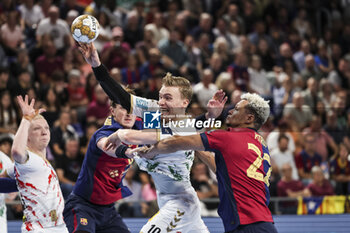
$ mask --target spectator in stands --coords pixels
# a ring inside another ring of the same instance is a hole
[[[326,123],[323,128],[327,133],[334,141],[336,145],[338,145],[343,142],[344,139],[346,135],[346,131],[338,126],[337,121],[337,116],[334,111],[330,110],[331,111],[327,111],[326,116]]]
[[[127,63],[127,58],[129,53],[131,49],[129,44],[123,40],[124,38],[124,34],[122,29],[118,26],[117,26],[112,29],[112,33],[113,39],[108,43],[106,43],[102,51],[101,55],[101,59],[102,63],[106,64],[107,68],[111,69],[115,67],[119,68],[123,68],[126,67]]]
[[[350,166],[349,155],[349,151],[345,144],[341,143],[339,146],[339,155],[331,160],[330,163],[330,169],[331,179],[335,181],[336,182],[335,191],[336,195],[348,195],[350,192]]]
[[[233,63],[228,67],[227,71],[231,74],[231,78],[232,78],[234,82],[236,87],[242,91],[248,91],[250,79],[248,71],[248,63],[247,56],[244,52],[239,52],[235,54],[235,58]]]
[[[79,144],[79,140],[75,138],[68,138],[65,142],[65,151],[63,156],[56,158],[56,170],[62,192],[64,199],[67,199],[69,195],[72,191],[78,176],[79,175],[83,160],[83,156],[80,153]]]
[[[267,79],[265,70],[262,69],[261,64],[261,60],[260,56],[256,55],[252,55],[251,60],[250,66],[248,67],[248,71],[250,79],[250,89],[258,94],[266,97],[270,97],[271,95],[271,85],[269,81]]]
[[[312,167],[316,166],[320,166],[322,162],[322,158],[315,150],[316,141],[314,136],[312,134],[308,134],[304,136],[304,148],[301,153],[296,156],[295,159],[298,170],[299,177],[306,183],[308,183],[308,180],[312,178],[311,173],[311,171]]]
[[[325,43],[319,42],[318,46],[318,50],[317,53],[314,58],[315,59],[315,63],[319,70],[322,72],[324,76],[328,75],[328,73],[334,69],[333,63],[330,55],[328,51],[327,52],[327,47]]]
[[[193,35],[196,40],[198,40],[201,34],[205,33],[206,34],[209,36],[209,39],[211,43],[214,42],[215,38],[215,36],[212,29],[212,22],[213,20],[211,15],[207,13],[203,13],[200,15],[199,24],[199,25],[193,29],[191,34]]]
[[[110,112],[110,106],[109,102],[108,97],[100,85],[96,85],[94,92],[95,91],[96,100],[92,101],[89,105],[87,109],[86,114],[87,122],[96,122],[98,126],[102,126],[105,120],[109,114]]]
[[[329,110],[331,107],[331,103],[335,101],[336,100],[336,96],[334,92],[334,88],[330,81],[326,79],[322,79],[320,82],[320,86],[318,95],[318,99],[322,101],[324,104],[326,109]]]
[[[350,74],[350,61],[348,58],[348,56],[345,56],[339,60],[338,65],[336,69],[330,72],[327,79],[332,83],[336,90],[338,90],[342,88],[349,88],[350,86],[350,78],[349,80]]]
[[[214,180],[210,178],[208,167],[203,163],[201,162],[196,162],[198,163],[194,163],[191,172],[191,183],[197,194],[200,201],[201,200],[202,201],[208,198],[213,198],[218,197],[218,190],[217,185]],[[218,204],[216,203],[208,203],[204,202],[204,210],[202,207],[201,211],[201,215],[212,215],[212,210],[216,211]]]
[[[305,67],[305,59],[308,54],[310,54],[310,45],[308,41],[308,40],[305,39],[301,41],[300,49],[299,51],[294,53],[293,55],[293,59],[295,62],[297,66],[299,72],[301,72]]]
[[[163,17],[162,13],[158,12],[154,14],[154,19],[153,23],[148,24],[145,26],[145,30],[151,30],[152,32],[156,43],[164,39],[168,39],[169,37],[169,32],[163,25]]]
[[[69,97],[69,99],[68,103],[71,108],[86,108],[88,101],[87,95],[85,91],[85,87],[80,83],[80,76],[81,74],[79,70],[74,69],[69,72],[68,77],[68,84],[67,89]]]
[[[295,164],[293,152],[289,150],[288,149],[289,138],[285,135],[284,134],[280,134],[278,138],[278,147],[270,151],[272,169],[273,169],[275,173],[281,173],[281,168],[282,170],[283,165],[288,163],[291,166],[292,170],[292,177],[295,181],[299,179],[298,172],[297,168]]]
[[[42,114],[47,121],[49,125],[50,128],[52,128],[55,122],[58,118],[61,106],[59,103],[56,92],[54,88],[48,88],[44,96],[44,105],[43,107],[46,111],[42,113]]]
[[[40,6],[34,3],[34,0],[25,0],[18,8],[21,14],[21,18],[24,20],[25,26],[30,28],[34,25],[35,26],[45,17]]]
[[[132,193],[133,194],[123,199],[123,203],[125,200],[126,202],[121,204],[118,209],[118,213],[120,213],[122,217],[143,217],[142,211],[142,207],[140,206],[144,205],[142,198],[142,186],[140,182],[135,179],[137,174],[136,171],[137,171],[137,167],[133,165],[128,169],[128,170],[125,176],[125,179],[123,179],[123,185],[127,186]]]
[[[20,47],[24,48],[23,39],[24,39],[23,34],[23,32],[19,24],[19,12],[15,10],[14,10],[7,12],[6,19],[7,17],[6,23],[2,25],[1,26],[0,30],[1,34],[0,38],[6,54],[11,57],[11,56],[15,57],[18,53],[16,51],[18,47]]]
[[[140,28],[139,21],[139,16],[136,11],[130,11],[127,15],[126,21],[126,25],[123,30],[124,32],[124,37],[125,41],[129,41],[128,42],[132,48],[134,48],[137,42],[142,41],[143,37],[143,30],[144,29]]]
[[[301,93],[296,91],[293,95],[293,102],[291,103],[286,104],[283,111],[283,116],[287,119],[292,121],[301,129],[308,125],[311,122],[312,118],[312,112],[310,107],[304,104],[304,99]]]
[[[306,90],[302,92],[303,100],[304,98],[304,103],[310,107],[312,112],[315,112],[316,110],[316,104],[318,100],[318,94],[317,96],[318,87],[318,83],[316,79],[312,77],[307,80],[307,86]]]
[[[63,62],[62,57],[56,55],[57,50],[53,42],[54,41],[47,41],[43,46],[43,50],[44,54],[36,59],[35,64],[35,68],[37,76],[37,78],[41,85],[49,85],[52,81],[52,75],[55,71],[59,70],[63,71]]]
[[[98,13],[97,18],[98,21],[100,26],[100,32],[98,37],[94,42],[94,44],[97,50],[100,52],[102,51],[104,44],[112,40],[112,30],[110,25],[110,21],[108,15],[103,11],[102,11]]]
[[[305,82],[311,77],[312,77],[319,81],[322,77],[322,74],[318,68],[315,64],[315,62],[314,58],[312,54],[307,54],[305,58],[305,68],[301,71],[301,75],[303,79],[304,83]]]
[[[60,10],[60,18],[62,19],[66,19],[67,15],[70,10],[74,10],[78,12],[78,15],[82,15],[84,11],[84,8],[82,6],[78,5],[76,0],[66,0],[63,2],[61,1],[62,3],[59,10]]]
[[[176,30],[172,30],[170,33],[169,39],[167,40],[165,39],[160,41],[158,45],[159,49],[163,55],[162,60],[163,60],[163,64],[167,67],[171,67],[172,70],[177,71],[178,74],[185,75],[187,74],[189,64],[186,50],[183,44],[179,39],[179,34]]]
[[[281,172],[282,176],[280,181],[278,182],[277,187],[277,193],[279,197],[288,197],[295,198],[300,197],[304,195],[304,186],[301,181],[294,179],[293,178],[292,173],[293,167],[289,164],[287,163],[282,165]],[[282,214],[296,214],[297,206],[297,202],[295,201],[283,201],[281,204],[281,210]]]
[[[218,90],[216,86],[212,83],[213,79],[213,72],[209,69],[205,69],[202,74],[201,77],[201,82],[197,83],[193,88],[193,92],[196,96],[198,100],[201,107],[205,109],[209,100],[210,100],[217,90]]]
[[[166,70],[161,60],[161,54],[158,48],[150,48],[148,52],[149,56],[149,60],[141,66],[140,70],[142,78],[142,80],[147,80],[154,76],[155,74],[161,70]]]
[[[315,151],[321,156],[323,161],[327,161],[330,157],[335,157],[335,156],[338,152],[338,148],[335,142],[331,136],[322,128],[320,116],[316,115],[312,115],[312,120],[310,123],[310,127],[304,129],[303,132],[306,133],[311,133],[314,135],[315,139]],[[328,148],[331,149],[331,154],[328,149]]]
[[[318,166],[313,166],[311,171],[312,175],[312,182],[307,186],[305,191],[304,191],[306,195],[315,196],[321,196],[330,195],[334,195],[334,190],[331,184],[328,180],[325,179],[322,169]]]
[[[51,6],[48,13],[48,17],[40,21],[40,22],[37,28],[36,33],[37,41],[40,40],[40,37],[45,34],[49,34],[53,37],[55,48],[61,52],[63,51],[61,50],[67,47],[71,44],[71,38],[70,34],[69,27],[65,20],[59,18],[59,8],[55,6]]]
[[[31,76],[28,70],[23,69],[17,71],[18,74],[16,82],[14,85],[14,86],[11,91],[12,95],[20,95],[24,96],[30,88],[33,88]]]
[[[218,37],[214,42],[213,46],[214,48],[214,53],[216,53],[220,56],[222,60],[222,64],[226,67],[231,64],[233,59],[233,55],[230,49],[226,39],[223,37]]]
[[[121,69],[122,82],[126,85],[132,86],[130,87],[133,88],[138,88],[141,83],[142,79],[141,80],[142,76],[140,72],[140,67],[139,69],[140,64],[137,55],[134,53],[129,53],[127,63],[127,67]]]
[[[1,94],[0,99],[0,133],[10,133],[15,134],[18,126],[17,123],[18,122],[17,118],[18,116],[12,100],[12,98],[9,91],[5,91]]]
[[[271,50],[271,47],[269,47],[268,42],[264,39],[260,39],[257,48],[257,55],[259,55],[261,59],[262,63],[262,68],[267,71],[271,71],[272,70],[274,65],[275,65],[273,54]]]
[[[56,158],[59,156],[63,156],[64,152],[64,141],[69,138],[78,138],[77,134],[74,129],[70,124],[71,124],[70,114],[69,111],[61,111],[59,119],[56,125],[52,130],[51,136],[52,134],[51,142],[50,142],[52,150]]]
[[[240,15],[239,8],[237,4],[232,2],[228,5],[227,13],[223,16],[228,22],[234,21],[238,23],[241,33],[245,34],[245,24],[243,19]]]
[[[293,53],[291,48],[289,44],[288,43],[284,43],[280,45],[279,50],[279,57],[277,57],[276,61],[276,65],[280,67],[283,67],[285,63],[286,60],[288,60],[292,62],[293,64],[294,70],[297,70],[297,67],[293,59]]]

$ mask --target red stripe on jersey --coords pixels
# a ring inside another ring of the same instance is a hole
[[[73,220],[74,224],[73,222],[74,226],[74,229],[72,233],[76,232],[77,226],[77,219],[76,214],[73,208],[72,210],[73,216],[74,222]]]

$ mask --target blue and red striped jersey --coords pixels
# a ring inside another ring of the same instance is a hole
[[[216,174],[217,175],[220,201],[218,212],[223,221],[226,232],[236,229],[239,225],[243,225],[261,221],[268,222],[273,222],[272,216],[268,206],[270,196],[268,187],[269,183],[269,177],[271,172],[270,157],[265,141],[255,130],[248,128],[230,128],[227,130],[218,130],[202,133],[201,137],[206,150],[215,152]]]
[[[104,126],[96,131],[90,140],[80,173],[76,182],[73,192],[77,195],[94,204],[103,205],[108,205],[113,203],[118,200],[128,196],[132,194],[130,190],[125,186],[123,186],[122,181],[130,165],[134,161],[131,159],[116,158],[108,155],[98,148],[97,143],[102,137],[107,137],[118,130],[124,128],[110,116],[106,120]],[[133,129],[142,129],[142,120],[136,120]]]

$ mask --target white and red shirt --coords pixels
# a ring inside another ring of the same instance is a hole
[[[22,231],[28,232],[35,231],[40,229],[64,225],[63,217],[64,201],[56,173],[50,163],[38,155],[28,150],[28,160],[22,164],[16,162],[15,165],[15,172],[14,172],[21,198],[22,203],[24,207],[25,221],[22,227]]]

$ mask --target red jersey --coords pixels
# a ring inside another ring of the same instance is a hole
[[[217,130],[200,134],[206,150],[215,152],[216,173],[218,182],[220,201],[218,212],[223,221],[226,232],[234,230],[240,225],[249,224],[262,221],[267,222],[273,222],[272,216],[268,207],[270,195],[268,187],[271,171],[270,156],[265,142],[262,136],[257,133],[254,129],[246,128],[230,128],[227,130]]]

